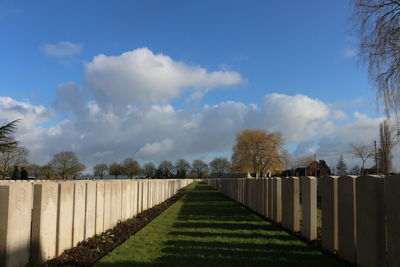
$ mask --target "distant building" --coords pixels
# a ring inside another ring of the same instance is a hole
[[[297,177],[306,176],[314,176],[318,177],[323,176],[327,176],[331,175],[331,171],[330,169],[324,160],[321,160],[317,161],[313,161],[307,166],[301,166],[294,168],[296,169],[287,170],[282,173],[282,176],[299,176]]]

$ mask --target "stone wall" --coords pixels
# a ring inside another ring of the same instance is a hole
[[[77,245],[81,241],[95,235],[103,232],[115,226],[119,221],[123,221],[170,198],[180,189],[192,183],[195,179],[162,179],[158,180],[92,180],[70,181],[0,181],[0,266],[13,267],[32,265],[39,265],[45,261],[59,255],[65,250]]]
[[[209,185],[220,191],[232,199],[246,206],[263,217],[273,222],[281,224],[283,228],[293,232],[297,232],[310,241],[320,237],[322,245],[326,251],[336,254],[342,259],[360,266],[378,267],[383,266],[394,267],[400,265],[400,175],[393,176],[330,176],[317,178],[313,177],[275,177],[263,179],[242,179],[238,178],[210,179],[206,180]],[[322,224],[317,232],[317,207],[321,207]],[[317,206],[319,195],[322,202]],[[317,237],[319,231],[322,235]]]

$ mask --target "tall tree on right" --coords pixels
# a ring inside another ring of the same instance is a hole
[[[237,171],[248,172],[255,172],[256,174],[261,176],[269,171],[274,172],[281,169],[284,164],[282,157],[284,141],[280,132],[269,132],[265,130],[259,130],[247,129],[238,133],[236,137],[236,143],[233,149],[232,161],[233,169]]]
[[[353,0],[353,15],[356,25],[356,30],[360,39],[359,46],[359,55],[362,61],[368,65],[370,79],[378,86],[378,95],[383,101],[385,105],[385,111],[389,114],[392,110],[394,114],[398,110],[400,102],[400,8],[400,1],[384,0]]]
[[[337,169],[337,174],[340,175],[346,175],[347,173],[347,166],[344,159],[343,155],[340,155],[339,159],[337,160],[336,171]]]
[[[390,129],[389,124],[387,120],[384,120],[380,125],[380,146],[378,156],[379,154],[379,167],[382,173],[386,175],[390,173],[392,170],[392,142]]]

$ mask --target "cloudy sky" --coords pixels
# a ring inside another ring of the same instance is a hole
[[[377,138],[379,124],[385,116],[376,104],[375,89],[369,82],[365,67],[357,62],[357,40],[351,31],[350,6],[347,0],[328,1],[312,0],[305,1],[285,0],[257,1],[231,0],[209,1],[157,0],[135,1],[4,1],[0,2],[0,125],[15,119],[22,119],[15,137],[30,151],[29,161],[40,164],[46,163],[56,152],[73,150],[88,167],[101,162],[112,163],[130,156],[142,162],[168,159],[174,161],[179,158],[209,160],[217,156],[230,156],[237,131],[248,128],[281,131],[286,141],[286,148],[296,156],[317,154],[318,159],[326,159],[331,165],[343,153],[351,168],[357,161],[348,154],[350,142],[368,144]]]

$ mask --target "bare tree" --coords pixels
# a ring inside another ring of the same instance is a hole
[[[27,149],[22,147],[9,147],[5,150],[0,150],[0,174],[2,177],[4,179],[11,174],[13,166],[25,165],[28,163],[27,159],[28,153],[29,153]]]
[[[95,176],[99,176],[101,180],[102,178],[103,180],[103,177],[106,173],[108,169],[108,165],[105,163],[99,163],[101,164],[96,164],[94,167],[94,174]]]
[[[78,176],[82,174],[82,173],[86,168],[86,166],[82,163],[80,163],[72,169],[72,173],[71,177],[74,179]]]
[[[366,161],[370,158],[373,157],[374,153],[371,146],[367,145],[359,145],[351,143],[350,142],[351,150],[351,154],[356,157],[360,158],[362,162],[361,169],[361,174],[364,174],[364,170]]]
[[[147,162],[147,163],[143,165],[143,172],[146,177],[150,178],[154,178],[156,170],[156,169],[155,165],[151,162]]]
[[[127,158],[123,161],[122,166],[124,170],[124,174],[125,174],[130,178],[132,178],[134,174],[135,175],[140,174],[141,170],[140,166],[138,162],[132,158]]]
[[[41,168],[39,165],[35,164],[30,164],[26,166],[26,168],[31,177],[38,178],[40,176]]]
[[[174,168],[174,166],[172,162],[168,160],[164,160],[160,162],[156,171],[156,175],[154,175],[158,178],[169,178],[173,176],[173,174],[172,172]]]
[[[181,178],[186,178],[187,174],[187,173],[190,169],[190,163],[183,159],[180,159],[175,163],[176,177]]]
[[[400,103],[400,1],[394,0],[353,0],[353,14],[356,24],[356,29],[360,39],[360,48],[359,55],[363,62],[367,64],[369,68],[369,76],[376,84],[378,88],[378,95],[384,102],[387,115],[391,111],[396,111]]]
[[[380,166],[379,166],[383,174],[387,175],[388,174],[392,171],[392,143],[391,134],[387,120],[384,120],[380,125],[380,139],[379,158]]]
[[[48,180],[52,178],[54,178],[55,171],[54,170],[51,164],[49,163],[47,164],[42,166],[40,169],[41,176]]]
[[[120,164],[115,162],[116,163],[112,163],[109,167],[109,173],[110,175],[114,175],[115,176],[115,180],[116,178],[117,180],[119,175],[123,174],[123,168]]]
[[[65,179],[75,177],[79,175],[85,168],[85,166],[81,163],[80,163],[78,158],[74,152],[66,151],[64,152],[60,152],[54,155],[53,159],[51,160],[50,164],[54,170],[55,174],[59,176],[61,179]]]
[[[221,179],[223,173],[231,169],[231,163],[227,158],[223,157],[219,157],[214,159],[210,162],[211,171],[214,173],[217,173]]]
[[[202,160],[194,160],[192,164],[192,169],[196,174],[197,178],[202,178],[204,174],[208,169],[208,164]]]

